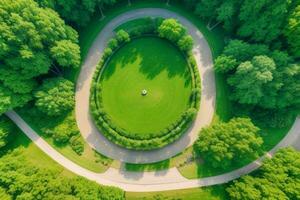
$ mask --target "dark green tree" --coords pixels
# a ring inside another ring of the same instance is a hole
[[[231,87],[232,85],[232,98],[242,104],[249,104],[256,105],[260,103],[260,100],[265,96],[264,89],[267,84],[272,82],[273,78],[273,74],[276,68],[274,61],[270,58],[266,56],[255,56],[251,61],[247,61],[242,63],[237,67],[236,71],[233,75],[228,78],[228,82]]]
[[[240,10],[239,17],[240,23],[239,21],[238,35],[242,37],[248,38],[253,41],[270,43],[272,41],[276,39],[281,35],[283,27],[284,27],[288,13],[291,0],[255,0],[257,1],[249,0],[244,0]]]
[[[287,39],[289,47],[289,50],[292,54],[294,56],[297,58],[300,58],[300,5],[298,6],[297,6],[289,17],[287,25],[285,31],[285,35]]]

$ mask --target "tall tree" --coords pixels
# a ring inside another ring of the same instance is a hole
[[[231,85],[233,89],[232,98],[242,104],[255,104],[253,105],[259,104],[260,100],[264,95],[264,87],[273,80],[273,73],[276,67],[274,61],[270,58],[266,56],[255,56],[251,61],[247,61],[242,63],[237,67],[236,71],[228,80],[229,85]]]
[[[297,6],[289,17],[287,25],[285,31],[285,35],[287,39],[289,47],[289,50],[292,54],[294,56],[297,58],[300,58],[300,5],[298,6]]]
[[[291,0],[255,0],[257,1],[249,0],[244,0],[241,8],[239,16],[240,22],[239,24],[238,35],[248,38],[253,41],[262,42],[266,42],[268,43],[278,38],[281,33],[287,17]]]
[[[103,19],[104,13],[103,8],[104,10],[105,6],[109,6],[114,4],[118,1],[116,0],[36,0],[40,5],[45,7],[49,7],[57,11],[67,22],[75,24],[78,26],[85,26],[91,19],[95,12],[99,11]]]
[[[52,67],[56,63],[61,63],[61,60],[70,58],[68,54],[64,54],[59,57],[51,52],[51,49],[57,46],[57,42],[62,41],[68,41],[69,46],[64,47],[66,52],[73,52],[73,58],[79,59],[78,34],[70,27],[65,25],[64,21],[59,17],[57,13],[49,9],[40,8],[33,0],[4,0],[0,2],[0,60],[0,98],[1,96],[0,114],[9,109],[23,105],[27,102],[32,99],[32,90],[36,87],[37,83],[36,78],[42,74],[46,74]],[[67,65],[73,67],[79,63],[75,64],[68,60],[73,64]],[[72,49],[68,48],[72,45]],[[77,51],[73,51],[74,47]]]
[[[251,200],[262,199],[300,199],[300,152],[299,152],[292,148],[286,148],[278,151],[273,158],[264,161],[263,165],[254,176],[247,175],[233,182],[227,189],[230,199],[237,200],[242,200],[247,199]]]
[[[263,142],[261,137],[259,137],[258,133],[259,129],[252,123],[250,119],[246,118],[235,118],[226,123],[220,122],[209,127],[201,130],[199,138],[195,144],[195,148],[197,152],[199,152],[206,162],[216,168],[225,168],[231,166],[235,163],[239,162],[246,158],[254,158],[258,156],[259,149]]]
[[[74,105],[74,84],[70,81],[67,80],[60,77],[58,78],[45,79],[41,87],[35,92],[36,104],[37,108],[41,111],[50,116],[56,116],[62,114],[71,109]]]

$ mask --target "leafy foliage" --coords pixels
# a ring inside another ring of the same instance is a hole
[[[68,22],[73,23],[79,26],[85,26],[91,19],[98,9],[101,13],[105,6],[109,6],[114,4],[118,1],[116,0],[35,0],[42,6],[51,8],[55,10]]]
[[[193,39],[190,35],[187,35],[183,36],[183,37],[179,39],[178,44],[178,46],[182,51],[187,52],[191,51],[193,47]]]
[[[61,172],[57,170],[48,169],[46,165],[45,168],[39,168],[35,166],[22,155],[22,149],[20,148],[0,158],[0,185],[12,199],[85,199],[95,199],[108,200],[112,199],[121,200],[125,199],[125,195],[123,191],[117,188],[98,185],[98,184],[80,177],[68,178],[65,176],[61,176]]]
[[[51,67],[57,62],[67,66],[73,66],[78,65],[78,61],[80,57],[79,52],[79,48],[77,44],[78,36],[76,32],[70,27],[65,25],[64,21],[60,19],[57,13],[49,9],[42,9],[32,0],[4,0],[0,2],[0,61],[0,95],[1,99],[0,110],[0,114],[11,108],[22,106],[32,99],[32,91],[37,85],[37,77],[48,72]],[[61,44],[69,44],[63,47],[64,52],[57,52],[62,49]],[[70,60],[70,54],[72,54],[72,60]],[[61,47],[58,49],[57,45]]]
[[[227,80],[231,88],[233,94],[232,99],[242,104],[259,107],[263,109],[283,110],[293,107],[298,107],[300,103],[299,89],[300,83],[299,77],[300,75],[300,68],[299,64],[295,64],[294,61],[286,52],[277,50],[272,51],[265,45],[255,44],[251,44],[238,40],[232,40],[224,49],[223,54],[215,59],[215,67],[216,71],[229,74]],[[230,68],[235,61],[238,66]],[[276,113],[272,110],[264,112],[267,113]],[[282,119],[277,122],[283,124],[290,124],[288,123],[282,123]],[[222,70],[228,65],[229,69]]]
[[[239,16],[240,22],[240,26],[238,30],[238,34],[243,37],[248,37],[250,40],[260,42],[270,42],[279,37],[283,28],[288,12],[291,1],[289,0],[262,0],[256,1],[248,0],[244,0],[243,4],[240,10]]]
[[[234,181],[227,189],[230,199],[238,200],[247,199],[251,200],[260,199],[300,199],[300,153],[292,148],[280,149],[273,158],[265,160],[262,167],[259,170],[254,176],[247,175],[238,180]]]
[[[300,58],[300,5],[298,5],[289,17],[285,32],[285,35],[287,39],[289,47],[289,51],[297,58]]]
[[[50,116],[57,116],[62,114],[70,110],[74,107],[74,85],[72,82],[60,77],[57,78],[45,79],[41,87],[36,91],[34,95],[36,99],[36,105],[39,110]]]
[[[171,18],[169,19],[165,19],[162,23],[158,28],[158,33],[160,37],[165,38],[175,43],[178,42],[185,33],[186,32],[185,28],[176,20]]]
[[[196,151],[203,157],[205,161],[215,168],[225,168],[232,165],[237,162],[240,162],[246,158],[255,158],[258,156],[259,150],[263,142],[262,138],[258,134],[259,129],[252,123],[250,119],[246,118],[232,118],[228,123],[220,122],[216,124],[202,130],[197,141],[196,140],[195,147]]]
[[[264,98],[264,87],[273,80],[273,74],[275,70],[275,65],[274,61],[270,58],[266,56],[255,56],[251,61],[247,61],[240,64],[237,68],[235,74],[231,76],[228,80],[229,85],[233,86],[233,94],[232,98],[242,104],[259,104],[262,98]]]
[[[9,141],[9,138],[12,138],[8,136],[10,135],[8,134],[12,134],[16,131],[14,126],[13,126],[12,122],[8,120],[9,119],[4,116],[0,116],[0,149],[6,146],[6,145]]]

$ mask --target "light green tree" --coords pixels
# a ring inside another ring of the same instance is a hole
[[[45,79],[41,87],[36,91],[34,95],[36,100],[35,104],[39,110],[50,116],[56,116],[60,115],[73,108],[75,103],[74,102],[74,84],[70,81],[59,77],[57,78]]]
[[[254,125],[249,118],[235,118],[226,123],[220,122],[209,127],[201,130],[199,137],[195,144],[195,148],[198,153],[202,156],[207,164],[212,166],[216,168],[226,168],[240,162],[246,158],[256,158],[263,142],[262,138],[258,134],[259,128]]]

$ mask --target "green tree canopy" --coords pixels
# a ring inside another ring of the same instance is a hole
[[[165,19],[162,23],[158,28],[158,30],[159,36],[167,39],[173,42],[177,43],[180,38],[184,35],[186,31],[185,28],[176,20],[171,18],[169,19]]]
[[[102,11],[105,6],[113,5],[118,1],[116,0],[35,0],[42,6],[51,8],[57,11],[63,19],[65,19],[67,22],[75,24],[79,26],[85,26],[91,19],[95,12],[99,10],[103,15]]]
[[[90,199],[109,200],[113,199],[118,200],[125,200],[125,193],[120,189],[113,187],[99,185],[95,182],[76,176],[69,178],[63,175],[61,168],[57,169],[50,169],[46,166],[42,168],[36,166],[23,155],[23,148],[18,148],[0,158],[0,183],[2,190],[12,198],[10,199],[45,199],[49,200],[56,199],[82,199],[86,200]]]
[[[192,50],[194,42],[192,37],[190,35],[187,35],[183,36],[180,40],[179,38],[178,44],[179,48],[183,51],[186,52],[190,52],[188,51]]]
[[[78,61],[80,57],[79,52],[79,48],[77,44],[78,40],[78,34],[70,27],[65,25],[64,21],[59,17],[57,13],[49,9],[39,8],[37,4],[32,0],[4,0],[0,2],[0,92],[1,101],[0,110],[0,114],[9,109],[23,105],[32,99],[32,91],[37,85],[36,78],[42,74],[46,74],[54,63],[60,63],[66,66],[73,66],[78,65]],[[57,51],[51,52],[51,49],[57,49],[57,45],[62,43],[61,41],[66,42],[69,46],[64,46],[63,52],[58,53]],[[62,62],[67,60],[72,57],[69,64]]]
[[[59,77],[57,78],[45,79],[41,87],[36,91],[34,95],[36,99],[36,103],[35,103],[38,109],[43,112],[50,116],[56,116],[62,114],[71,109],[74,107],[74,84],[70,81]]]
[[[240,10],[239,17],[240,23],[239,21],[238,35],[244,37],[248,38],[253,41],[262,42],[266,42],[268,43],[276,39],[281,35],[283,27],[284,27],[288,13],[291,0],[255,0],[257,1],[249,0],[244,0]]]
[[[247,61],[242,63],[237,67],[236,71],[233,75],[229,77],[228,82],[232,87],[233,91],[232,98],[242,104],[255,104],[253,105],[259,104],[261,99],[265,95],[264,90],[267,84],[273,80],[273,73],[276,68],[274,61],[270,58],[266,56],[255,56],[251,61]]]
[[[9,138],[9,134],[11,134],[16,131],[15,128],[15,127],[9,119],[3,115],[1,116],[0,117],[0,149],[6,145],[9,141],[8,142]]]
[[[300,5],[298,5],[289,17],[285,32],[285,35],[287,39],[289,47],[289,50],[292,54],[294,56],[297,58],[300,58]]]
[[[227,189],[230,199],[237,200],[242,200],[247,199],[251,200],[262,199],[299,199],[300,195],[300,153],[292,148],[280,149],[273,158],[265,160],[262,167],[259,170],[254,176],[247,175],[235,181]]]
[[[250,119],[246,118],[235,118],[226,123],[220,122],[202,130],[200,133],[199,138],[195,144],[196,151],[199,152],[206,162],[216,168],[225,168],[231,166],[235,163],[245,159],[246,158],[254,158],[258,156],[258,152],[263,142],[262,138],[258,136],[259,129],[252,123]]]

